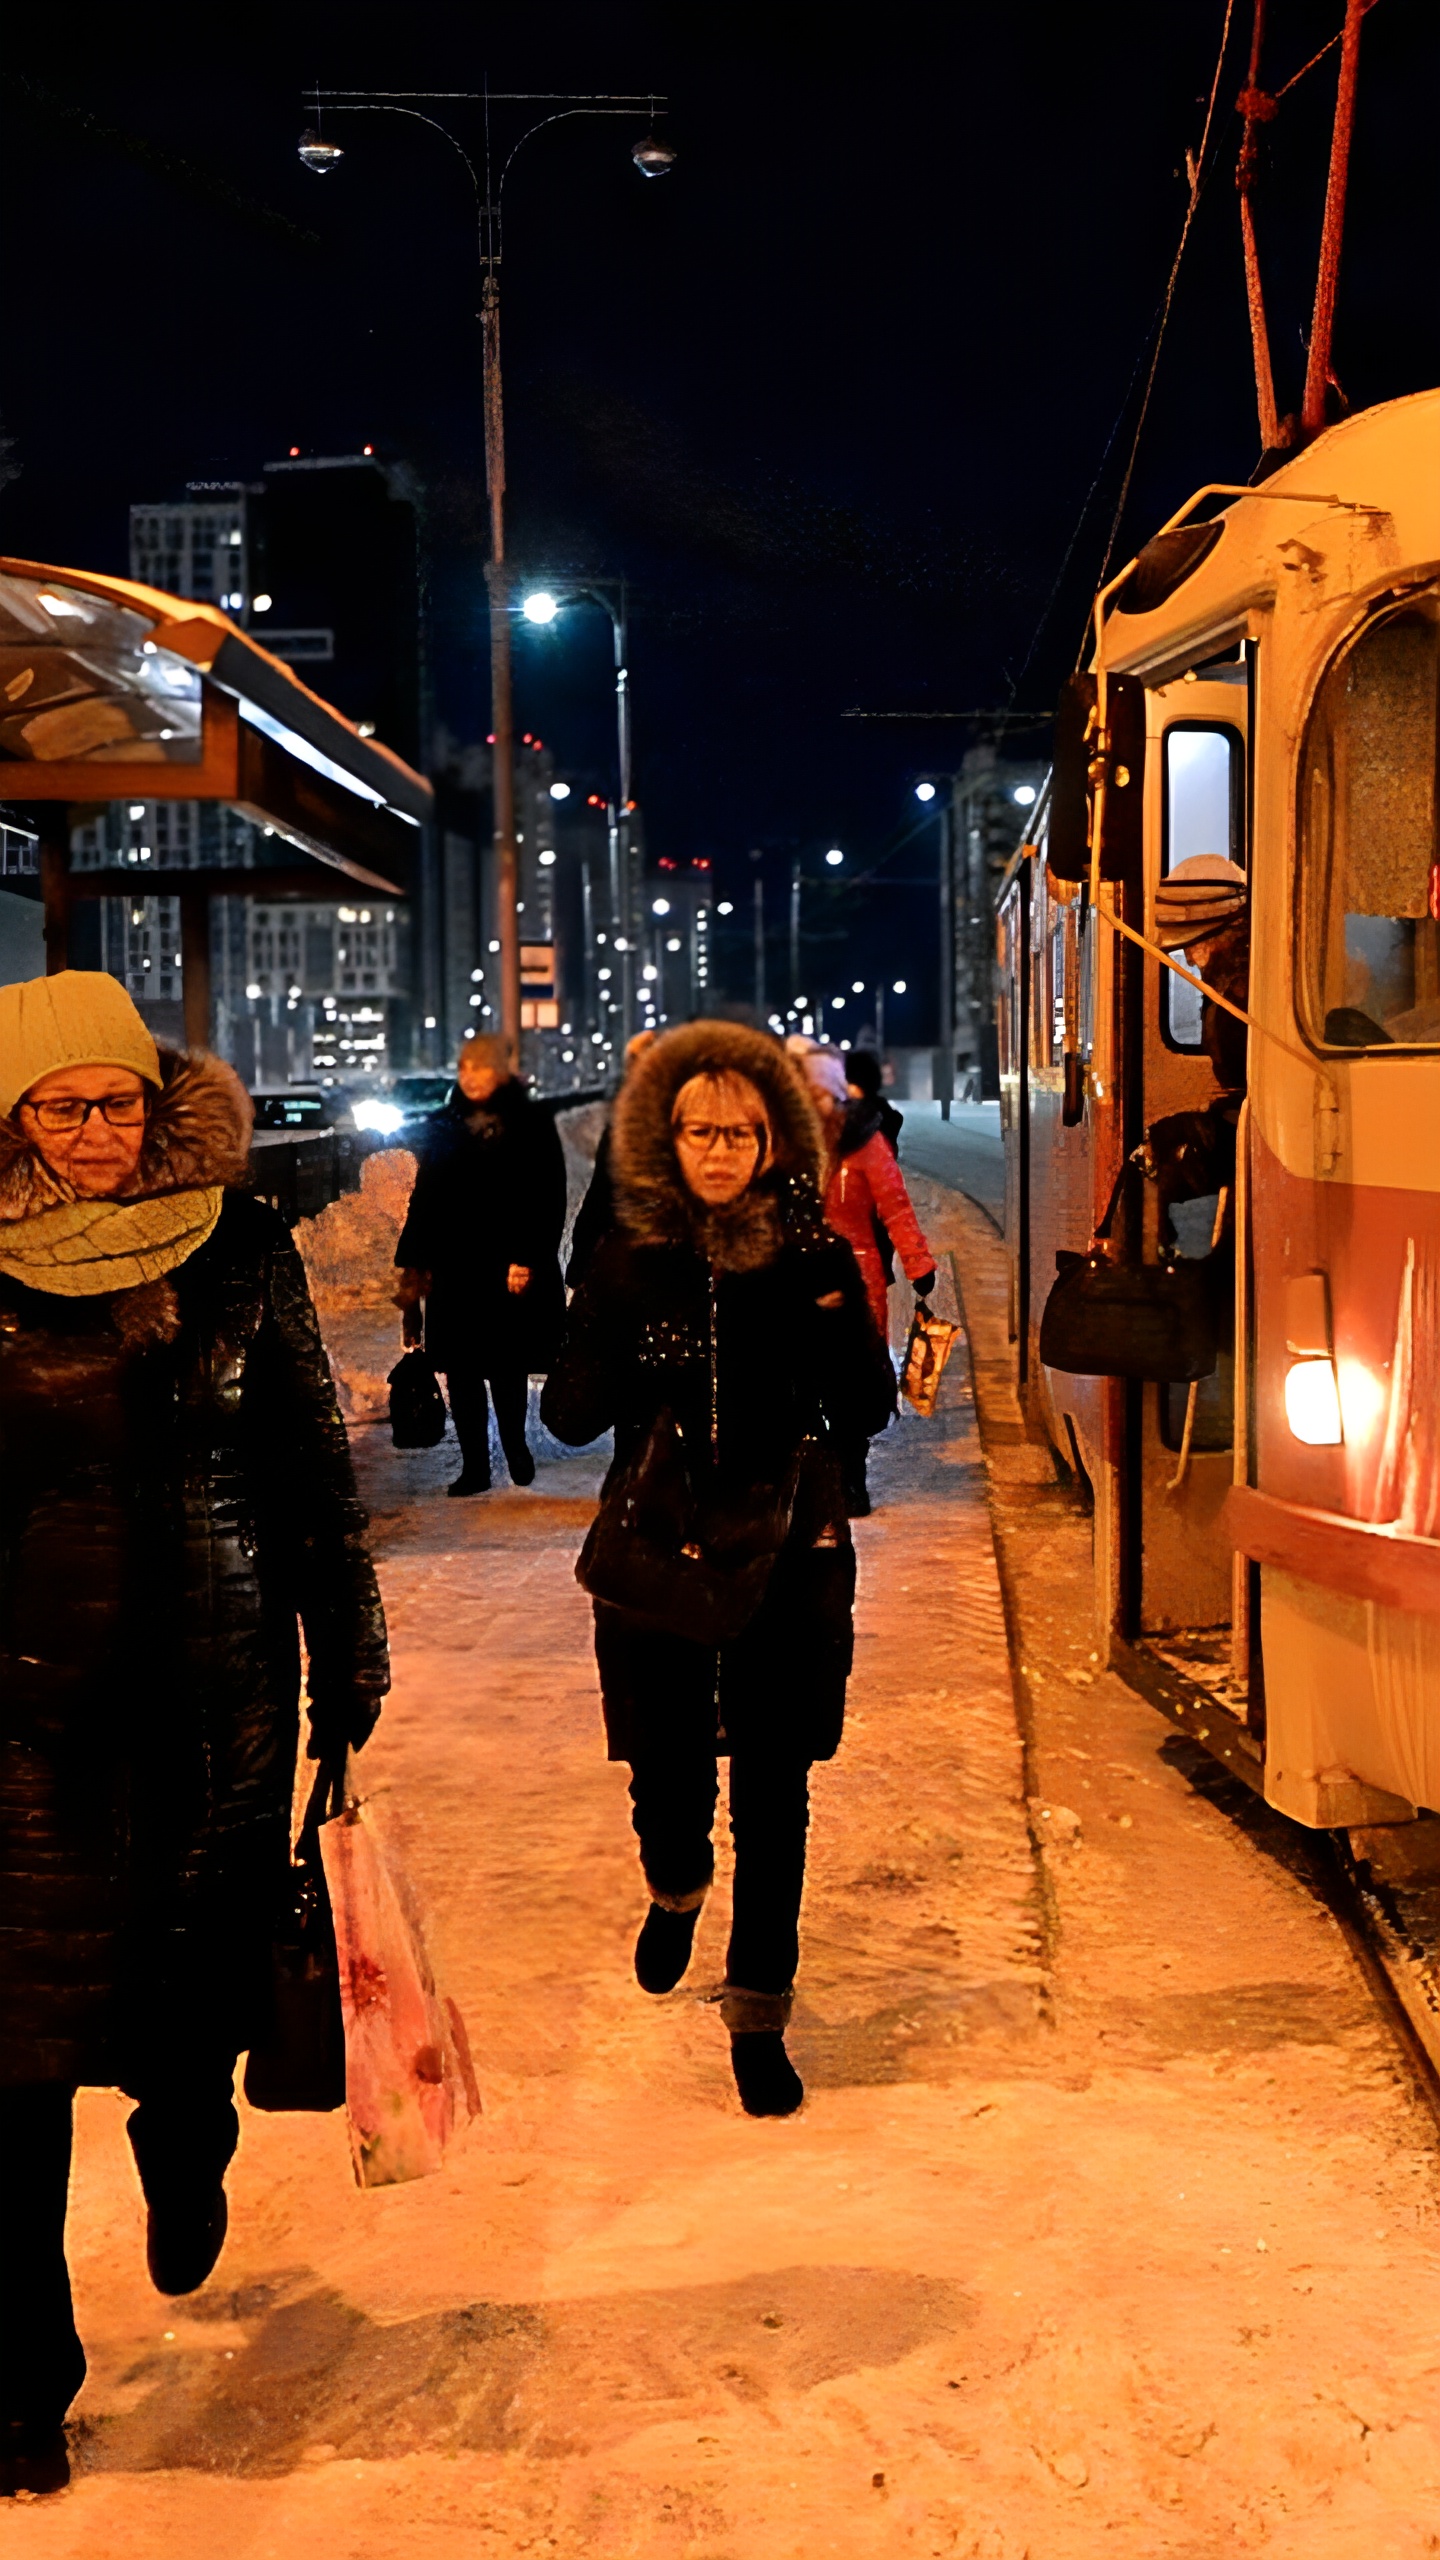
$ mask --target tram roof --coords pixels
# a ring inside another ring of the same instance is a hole
[[[432,785],[398,756],[359,730],[218,608],[123,579],[0,557],[0,797],[17,805],[61,801],[83,805],[132,798],[228,802],[271,834],[292,866],[295,854],[388,893],[403,895],[420,828],[433,812]],[[264,867],[229,873],[209,885],[256,891]]]
[[[1169,523],[1203,529],[1197,510],[1205,506],[1216,534],[1149,609],[1138,608],[1122,584],[1109,601],[1102,652],[1107,669],[1138,672],[1149,683],[1164,682],[1198,644],[1214,646],[1243,632],[1248,613],[1270,608],[1299,569],[1314,571],[1356,594],[1436,555],[1440,526],[1440,389],[1429,389],[1358,411],[1333,425],[1265,478],[1243,489],[1203,488]],[[1129,576],[1171,535],[1161,534],[1139,554]],[[1352,560],[1351,537],[1358,526],[1367,538]]]

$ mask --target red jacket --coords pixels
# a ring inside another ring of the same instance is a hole
[[[876,1218],[888,1232],[907,1277],[914,1281],[935,1269],[935,1261],[918,1222],[897,1163],[883,1135],[878,1130],[857,1149],[838,1158],[828,1180],[824,1202],[825,1220],[852,1246],[881,1335],[888,1338],[888,1307],[884,1271],[875,1237]]]

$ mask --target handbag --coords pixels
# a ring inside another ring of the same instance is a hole
[[[901,1373],[901,1392],[921,1416],[933,1415],[945,1366],[962,1329],[959,1324],[931,1312],[923,1302],[916,1303]]]
[[[1057,1278],[1047,1299],[1039,1329],[1039,1358],[1043,1365],[1065,1373],[1160,1382],[1189,1382],[1214,1373],[1218,1356],[1218,1329],[1211,1277],[1204,1263],[1176,1257],[1146,1264],[1136,1248],[1139,1226],[1137,1189],[1145,1177],[1129,1164],[1122,1171],[1094,1243],[1086,1253],[1056,1252]],[[1110,1241],[1119,1210],[1124,1211],[1120,1240],[1112,1251]]]
[[[680,1424],[668,1407],[658,1415],[643,1443],[608,1486],[575,1566],[576,1578],[591,1596],[643,1619],[656,1630],[714,1648],[740,1635],[761,1606],[777,1557],[788,1538],[809,1441],[803,1442],[780,1486],[761,1485],[742,1497],[701,1497],[694,1486]]]
[[[335,1783],[334,1773],[323,1764],[316,1777],[292,1855],[289,1889],[271,1947],[271,2008],[267,2032],[248,2052],[244,2081],[245,2098],[260,2111],[334,2111],[346,2102],[346,2064],[335,1931],[319,1846],[320,1822]]]
[[[363,1803],[352,1800],[319,1830],[319,1846],[335,1920],[340,2005],[343,2015],[347,2120],[356,2182],[365,2188],[407,2181],[437,2171],[453,2133],[482,2109],[463,2021],[455,2004],[438,1993],[416,1909],[402,1870],[382,1846]]]
[[[417,1348],[406,1351],[389,1375],[390,1417],[393,1446],[402,1449],[422,1449],[437,1446],[445,1436],[446,1408],[432,1365],[424,1352]]]

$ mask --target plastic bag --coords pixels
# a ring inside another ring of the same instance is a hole
[[[405,2181],[437,2171],[452,2133],[481,2110],[464,2023],[454,2003],[438,1994],[406,1883],[382,1849],[362,1804],[352,1802],[320,1831],[320,1848],[334,1919],[346,2056],[346,2106],[356,2180],[364,2188]]]
[[[943,1370],[962,1329],[958,1323],[938,1316],[922,1304],[917,1304],[912,1322],[901,1375],[901,1391],[917,1412],[926,1417],[934,1412]]]

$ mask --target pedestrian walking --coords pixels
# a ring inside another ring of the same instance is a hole
[[[863,1277],[871,1312],[882,1341],[888,1342],[889,1315],[886,1273],[876,1229],[886,1233],[918,1298],[934,1290],[935,1261],[914,1211],[894,1151],[869,1099],[849,1094],[850,1055],[816,1048],[800,1061],[821,1118],[828,1155],[823,1207],[828,1224],[850,1244]],[[858,1439],[845,1450],[846,1493],[851,1516],[868,1516],[872,1507],[867,1480],[867,1441]]]
[[[611,1148],[617,1220],[578,1293],[540,1404],[548,1429],[577,1446],[615,1428],[615,1457],[580,1569],[595,1597],[595,1638],[610,1756],[630,1763],[633,1819],[651,1900],[634,1956],[641,1987],[662,1995],[681,1981],[711,1878],[719,1757],[728,1755],[735,1891],[722,2007],[741,2101],[751,2115],[788,2115],[804,2095],[783,2043],[797,1964],[811,1765],[838,1749],[851,1659],[855,1560],[844,1505],[836,1443],[880,1429],[894,1407],[894,1376],[870,1321],[853,1255],[824,1227],[820,1199],[824,1146],[805,1084],[773,1040],[740,1024],[702,1022],[663,1034],[635,1066],[615,1106]]]
[[[239,2135],[231,2088],[236,2058],[265,2024],[272,1929],[287,1888],[299,1694],[298,1617],[307,1649],[311,1754],[338,1771],[371,1731],[388,1678],[384,1623],[345,1437],[301,1262],[279,1217],[245,1190],[252,1109],[232,1070],[212,1057],[159,1050],[123,987],[106,974],[72,971],[0,990],[0,2302],[0,2488],[51,2490],[68,2478],[62,2420],[86,2373],[63,2249],[76,2087],[115,2084],[136,2102],[127,2127],[147,2207],[148,2269],[161,2293],[188,2294],[210,2274],[226,2237],[225,2174]]]
[[[525,1487],[534,1481],[535,1462],[526,1439],[528,1379],[548,1366],[564,1319],[565,1299],[558,1258],[568,1200],[564,1156],[554,1119],[512,1072],[510,1044],[502,1035],[481,1035],[466,1041],[459,1058],[455,1091],[429,1126],[396,1256],[407,1339],[418,1338],[422,1318],[428,1356],[445,1378],[463,1466],[448,1493],[464,1497],[491,1489],[487,1381],[512,1482]]]
[[[877,1053],[868,1049],[856,1048],[843,1053],[848,1094],[852,1104],[863,1104],[866,1111],[853,1114],[858,1127],[864,1120],[867,1135],[880,1132],[893,1155],[898,1156],[898,1144],[904,1125],[903,1115],[885,1096],[882,1085],[882,1061]]]

